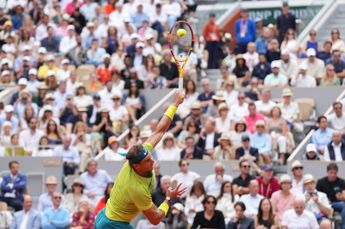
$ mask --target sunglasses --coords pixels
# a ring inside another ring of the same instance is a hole
[[[78,187],[82,187],[84,186],[80,184],[76,184],[73,186]]]
[[[116,101],[120,100],[120,98],[113,98],[112,100]]]
[[[210,204],[215,204],[215,202],[213,201],[208,201],[205,203]]]
[[[55,196],[54,199],[61,199],[61,196]]]
[[[302,167],[295,167],[294,170],[302,170],[304,168]]]
[[[251,166],[249,165],[244,165],[241,167],[246,168],[251,168]]]

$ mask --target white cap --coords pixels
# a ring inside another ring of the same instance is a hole
[[[37,75],[37,70],[35,68],[31,68],[33,69],[30,69],[28,74],[31,75]]]
[[[107,53],[103,55],[103,60],[106,58],[111,58],[111,56]]]
[[[138,42],[136,45],[136,48],[144,48],[145,46],[146,45],[142,42]]]
[[[315,182],[315,179],[313,175],[311,174],[307,174],[303,176],[303,184],[306,184],[311,182]]]
[[[54,97],[52,93],[47,93],[44,98],[44,100],[50,99],[53,98],[54,100]]]
[[[317,152],[316,146],[313,144],[311,143],[307,145],[306,148],[306,152],[312,152],[310,151],[314,152]]]
[[[136,33],[132,33],[130,36],[131,39],[138,39],[139,37],[140,36]]]
[[[5,121],[3,124],[3,127],[7,126],[11,127],[12,125],[13,124],[9,121]]]
[[[271,67],[272,68],[280,68],[280,62],[277,60],[273,61],[272,60]]]
[[[74,25],[68,25],[67,28],[67,30],[75,30],[75,29]]]
[[[45,59],[47,61],[51,61],[55,59],[53,55],[49,54],[51,55],[47,55]]]
[[[296,160],[292,162],[291,167],[293,169],[297,167],[303,167],[302,163],[298,160]]]
[[[6,58],[4,58],[3,60],[2,58],[1,65],[7,64],[10,64],[10,60]]]
[[[4,109],[6,113],[7,112],[13,112],[14,109],[12,105],[6,105]]]
[[[292,181],[291,177],[287,174],[283,174],[280,178],[279,181],[280,183],[284,183],[287,182],[291,183]]]
[[[150,40],[150,39],[154,38],[154,37],[152,33],[147,33],[145,36],[145,40]]]
[[[308,57],[312,56],[316,56],[316,52],[315,49],[311,48],[307,49],[307,53],[306,51]]]
[[[110,97],[115,98],[122,98],[122,94],[121,91],[117,90],[115,90],[112,94],[112,96]]]
[[[281,55],[289,55],[289,50],[288,49],[284,49],[281,51]]]
[[[10,74],[10,72],[8,70],[4,70],[1,74],[1,76],[11,75]]]
[[[24,56],[23,59],[23,61],[30,61],[31,59],[31,57],[29,56]]]
[[[87,27],[94,27],[95,26],[93,22],[88,22],[87,25]]]
[[[31,50],[31,47],[28,45],[24,45],[22,50],[24,51],[29,50]]]
[[[47,52],[45,47],[41,47],[38,49],[38,53],[43,54],[45,54]]]
[[[26,87],[27,83],[28,83],[26,78],[20,78],[18,82],[18,85],[25,85]]]
[[[55,76],[55,72],[52,70],[50,70],[47,72],[47,76]]]
[[[307,70],[307,64],[304,62],[303,62],[299,65],[299,69],[303,70]]]
[[[46,106],[45,104],[43,108],[44,112],[47,111],[52,111],[53,109],[53,108],[50,104],[46,104]]]
[[[69,20],[70,18],[71,17],[67,14],[63,14],[63,17],[62,15],[63,20]]]
[[[61,63],[62,65],[65,64],[69,64],[69,60],[67,59],[63,59]]]

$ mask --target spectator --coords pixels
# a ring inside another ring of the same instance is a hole
[[[235,24],[235,30],[237,45],[237,52],[240,53],[245,53],[247,46],[249,42],[254,42],[256,38],[256,29],[255,22],[251,19],[248,18],[248,13],[246,9],[242,8],[240,11],[240,16],[241,18],[236,21]]]
[[[336,74],[334,70],[334,66],[332,64],[328,64],[326,67],[326,71],[321,80],[320,85],[325,87],[328,86],[337,86],[341,85],[341,81]]]
[[[176,141],[172,133],[168,132],[164,137],[162,141],[162,144],[157,151],[158,160],[161,161],[176,161],[180,160],[180,155],[181,149],[177,147]]]
[[[78,210],[79,204],[82,199],[87,199],[83,192],[85,187],[83,183],[80,178],[75,178],[72,185],[71,190],[72,188],[72,192],[67,194],[64,199],[63,205],[65,209],[66,209],[71,213],[72,213]]]
[[[108,198],[109,200],[110,194],[114,185],[114,183],[110,182],[112,183],[108,183],[104,191],[104,197],[101,198],[95,207],[94,212],[94,216],[97,216],[98,212],[103,209],[106,205]]]
[[[279,222],[283,221],[283,216],[284,212],[288,210],[293,208],[294,202],[296,196],[291,190],[292,185],[292,181],[291,177],[287,174],[283,174],[280,178],[279,180],[280,190],[273,193],[271,198],[272,206],[273,204],[274,213],[278,218]]]
[[[187,124],[186,127],[186,129],[181,131],[181,132],[178,136],[178,143],[179,147],[184,148],[185,148],[186,144],[187,137],[192,137],[194,141],[193,144],[198,141],[199,137],[199,132],[200,132],[196,122],[195,121],[191,119]]]
[[[80,158],[79,153],[76,148],[74,148],[71,144],[71,138],[66,136],[63,140],[63,145],[55,148],[55,154],[62,157],[64,174],[66,176],[75,174],[77,168],[80,162]]]
[[[234,204],[238,201],[239,197],[235,192],[233,186],[230,181],[224,181],[222,185],[220,194],[217,198],[217,202],[216,209],[221,211],[223,214],[225,218],[224,218],[226,225],[235,215],[235,213]]]
[[[221,133],[228,132],[233,127],[234,123],[234,119],[229,111],[229,108],[227,104],[223,102],[222,103],[218,105],[218,115],[220,116],[215,119],[216,123],[216,130]],[[212,114],[211,116],[213,116]]]
[[[243,54],[243,58],[246,60],[246,64],[249,69],[250,72],[252,72],[254,67],[259,63],[259,55],[256,51],[256,44],[253,42],[249,42],[247,45],[247,52]]]
[[[62,195],[58,192],[54,192],[52,195],[52,201],[53,205],[52,208],[49,208],[43,212],[42,219],[42,228],[53,228],[51,229],[65,228],[69,227],[69,226],[71,222],[71,215],[68,211],[67,209],[60,207],[62,198]]]
[[[257,215],[259,207],[260,202],[264,197],[259,194],[259,184],[257,180],[251,180],[249,186],[249,193],[247,194],[242,195],[239,200],[239,201],[243,202],[246,207],[245,213],[244,214],[248,217],[252,218]],[[236,210],[236,205],[235,208]]]
[[[299,108],[297,103],[290,100],[293,95],[292,90],[288,88],[284,88],[282,92],[283,101],[282,102],[278,104],[278,106],[281,110],[281,112],[282,118],[286,120],[290,129],[296,129],[297,131],[298,127],[299,127],[297,122],[299,121]]]
[[[56,75],[58,71],[58,67],[54,64],[55,59],[54,55],[50,54],[46,56],[45,57],[44,59],[45,63],[41,66],[39,67],[38,72],[38,79],[41,80],[45,80],[48,76],[48,72],[53,71],[54,73],[54,75]]]
[[[128,95],[124,95],[123,102],[128,111],[130,117],[132,121],[136,121],[138,119],[145,113],[146,109],[146,102],[144,96],[140,94],[140,88],[139,84],[131,83],[129,88]]]
[[[271,73],[271,67],[269,63],[267,62],[266,58],[265,53],[259,53],[258,60],[258,62],[254,67],[252,71],[252,76],[258,78],[259,82],[259,84],[263,84],[266,77],[268,75]]]
[[[339,50],[335,49],[332,52],[332,56],[331,58],[327,60],[326,65],[331,64],[334,66],[334,70],[338,78],[342,80],[345,76],[345,63],[342,59],[342,54]]]
[[[266,129],[264,121],[260,120],[258,120],[255,125],[256,133],[252,135],[251,135],[250,139],[253,147],[258,149],[260,155],[265,163],[271,163],[272,151],[272,140],[271,136],[267,133],[266,134]]]
[[[195,144],[195,139],[191,136],[187,136],[185,139],[185,145],[184,149],[180,152],[181,159],[203,159],[204,153],[204,152],[200,147]]]
[[[28,155],[25,151],[23,147],[19,145],[19,136],[18,134],[14,134],[10,136],[12,137],[11,138],[10,145],[5,148],[5,155],[8,156],[24,156]]]
[[[238,92],[232,89],[237,88],[239,87],[237,79],[235,75],[229,73],[229,70],[227,66],[226,65],[222,65],[220,68],[220,70],[222,78],[220,78],[217,80],[216,87],[217,90],[224,89],[229,92],[230,95],[232,93],[230,92],[238,93]],[[229,84],[230,82],[233,87],[229,88],[227,86],[228,82]]]
[[[313,77],[318,82],[319,82],[325,70],[325,65],[323,61],[316,57],[316,53],[318,53],[314,50],[316,49],[310,48],[307,51],[307,57],[308,57],[306,61],[307,70],[306,74]]]
[[[266,164],[261,167],[262,171],[261,176],[257,178],[257,180],[259,184],[259,194],[267,198],[271,198],[272,194],[277,191],[279,190],[279,182],[273,175],[273,169],[271,165]]]
[[[297,40],[295,30],[289,29],[288,29],[284,36],[284,38],[281,44],[281,48],[282,50],[286,49],[290,55],[292,57],[290,58],[296,59],[300,50],[300,46]]]
[[[259,87],[259,81],[256,77],[252,77],[249,84],[249,88],[245,93],[245,95],[249,101],[257,101],[259,98],[261,93]]]
[[[215,209],[217,204],[217,200],[214,196],[210,195],[207,195],[203,201],[204,210],[197,213],[194,219],[192,226],[192,228],[199,228],[197,227],[204,228],[214,228],[225,229],[224,214],[220,211]]]
[[[101,170],[97,169],[98,164],[96,160],[91,158],[88,162],[87,167],[87,171],[81,174],[80,178],[85,185],[85,190],[84,188],[85,193],[89,199],[93,204],[96,204],[103,195],[104,190],[108,183],[112,182],[112,181],[108,174],[103,170]]]
[[[292,181],[292,185],[291,192],[295,194],[296,196],[300,196],[303,195],[304,191],[303,184],[303,172],[304,168],[302,164],[299,160],[294,160],[291,165],[291,169],[293,176]]]
[[[210,195],[218,196],[220,193],[221,189],[221,185],[224,181],[228,181],[232,182],[232,178],[230,175],[224,174],[225,170],[225,166],[221,163],[220,162],[216,162],[214,165],[214,168],[215,174],[208,175],[205,180],[204,182],[204,186],[207,194]]]
[[[255,103],[253,102],[252,102],[248,104],[248,113],[250,113],[243,118],[245,119],[247,126],[247,130],[252,134],[256,133],[255,132],[255,126],[258,121],[261,120],[264,122],[265,122],[265,118],[262,114],[257,112]]]
[[[99,43],[98,39],[94,38],[93,37],[90,49],[87,52],[87,63],[90,64],[97,66],[101,65],[102,64],[102,60],[104,60],[104,57],[107,55],[105,49],[100,47],[99,48]]]
[[[167,223],[173,227],[171,228],[182,229],[186,228],[188,227],[188,223],[187,218],[184,212],[184,208],[183,204],[179,203],[175,203],[172,207],[171,210],[171,214],[169,218]]]
[[[197,100],[200,101],[202,107],[204,112],[206,112],[209,105],[210,106],[212,103],[212,98],[215,94],[212,90],[209,79],[204,79],[201,81],[202,89],[203,87],[203,92],[198,95]]]
[[[340,161],[340,162],[345,160],[345,145],[342,139],[342,133],[339,131],[334,131],[332,134],[332,139],[330,143],[325,147],[324,158],[325,161]]]
[[[39,212],[43,212],[49,209],[53,206],[52,199],[53,193],[55,193],[57,189],[57,181],[56,177],[52,176],[48,176],[45,183],[47,191],[47,192],[41,194],[38,201],[38,205],[37,209]]]
[[[332,113],[327,117],[328,119],[330,129],[331,128],[334,130],[340,131],[342,134],[343,136],[345,132],[345,115],[343,115],[343,106],[341,102],[337,101],[333,103],[333,113]]]
[[[24,195],[23,202],[23,210],[15,213],[13,221],[10,227],[12,229],[28,228],[35,229],[40,229],[41,227],[41,215],[39,212],[32,208],[32,200],[31,196],[27,195]]]
[[[281,52],[280,59],[278,62],[280,63],[280,72],[281,74],[286,76],[289,79],[293,76],[297,75],[298,71],[298,64],[296,60],[292,58],[291,57],[290,53],[287,49],[283,49]]]
[[[206,195],[206,193],[202,182],[198,181],[195,181],[191,189],[189,194],[187,196],[185,202],[185,207],[184,211],[187,217],[189,225],[190,224],[192,224],[196,214],[196,212],[202,211],[204,208],[202,202],[204,199]]]
[[[271,100],[271,94],[270,90],[266,89],[262,92],[262,94],[259,101],[255,101],[255,103],[257,111],[264,115],[266,117],[267,117],[271,116],[271,112],[272,108],[277,104]]]
[[[171,177],[169,176],[164,176],[161,178],[160,187],[157,188],[152,195],[152,200],[155,205],[159,206],[166,198],[166,193],[169,188],[171,185]]]
[[[167,81],[167,87],[170,88],[174,88],[177,84],[178,77],[179,75],[178,71],[177,66],[175,63],[171,62],[172,54],[171,56],[170,50],[167,50],[163,51],[163,62],[159,65],[161,77],[162,75]]]
[[[312,213],[306,210],[305,211],[305,207],[304,200],[301,198],[296,198],[295,202],[294,203],[294,209],[287,210],[283,215],[282,225],[282,229],[293,228],[297,228],[301,227],[315,229],[319,228],[319,226],[315,217]]]
[[[318,125],[318,129],[313,133],[311,141],[316,147],[319,154],[323,155],[325,151],[325,148],[331,140],[333,131],[332,129],[328,127],[328,120],[326,116],[319,116],[317,120]]]
[[[242,195],[247,194],[249,193],[249,189],[250,181],[256,178],[250,174],[250,170],[251,166],[249,161],[244,159],[243,159],[239,161],[240,175],[233,180],[233,187],[236,193],[241,196]]]
[[[59,47],[59,51],[64,54],[66,54],[70,52],[71,50],[77,46],[77,43],[75,33],[75,27],[72,25],[68,25],[67,27],[67,31],[68,35],[63,37],[61,40]]]
[[[102,64],[97,67],[97,75],[102,84],[105,84],[108,80],[112,80],[113,71],[116,71],[116,68],[113,66],[112,66],[110,61],[111,57],[109,54],[104,54],[102,58]]]
[[[4,122],[6,122],[7,121],[11,123],[11,129],[13,133],[17,133],[19,125],[19,121],[15,114],[14,113],[14,109],[12,105],[6,105],[4,108],[4,112],[5,114],[0,116],[0,126],[2,129]]]
[[[127,153],[125,149],[121,147],[120,148],[120,144],[118,141],[117,137],[113,136],[112,135],[109,139],[108,137],[108,145],[103,151],[104,156],[105,160],[110,161],[122,161],[124,160]]]
[[[231,113],[233,114],[234,118],[238,120],[243,119],[247,114],[248,116],[248,104],[245,100],[245,94],[242,92],[240,92],[238,93],[237,102],[231,106]]]
[[[33,117],[29,121],[29,128],[20,132],[19,137],[20,144],[25,150],[28,154],[30,154],[35,150],[37,150],[37,145],[38,147],[39,143],[40,138],[45,134],[41,130],[37,129],[37,119]]]
[[[332,48],[332,42],[330,41],[325,41],[323,45],[323,50],[318,50],[317,54],[317,58],[318,58],[324,62],[326,65],[327,60],[331,58],[332,54],[331,52]]]
[[[316,53],[320,51],[320,45],[317,40],[316,38],[317,36],[316,30],[312,29],[309,32],[309,38],[303,46],[303,51],[306,52],[307,52],[308,49],[313,49],[315,52]],[[308,54],[307,55],[308,57]]]
[[[213,155],[212,154],[212,159],[221,160],[231,160],[235,159],[236,155],[235,154],[235,148],[232,143],[230,138],[230,134],[229,134],[226,132],[224,132],[219,139],[219,144],[215,149],[215,151]]]
[[[330,39],[332,43],[332,50],[338,50],[342,53],[344,53],[345,51],[345,44],[343,40],[342,40],[340,36],[340,32],[338,28],[333,28],[331,31],[331,39]]]
[[[308,67],[306,63],[301,63],[299,66],[299,70],[297,74],[291,77],[291,83],[290,81],[291,86],[298,87],[316,87],[316,80],[313,76],[309,75],[307,71]]]
[[[217,91],[212,97],[212,101],[210,105],[208,106],[206,111],[206,115],[213,117],[219,116],[218,115],[218,113],[219,105],[225,102],[225,98],[223,94],[223,91]]]
[[[225,82],[225,89],[223,93],[223,94],[226,99],[225,101],[229,108],[233,106],[236,102],[237,104],[237,100],[239,92],[236,89],[235,91],[235,86],[237,81],[229,80]]]
[[[303,157],[304,160],[320,160],[320,158],[317,150],[315,145],[311,143],[309,143],[306,147],[306,153]]]
[[[313,213],[318,221],[319,222],[320,222],[326,218],[331,218],[333,214],[333,209],[332,209],[326,194],[315,189],[316,187],[316,181],[312,174],[308,174],[304,175],[303,180],[305,190],[304,197],[305,205],[305,209]]]
[[[209,54],[207,68],[209,69],[213,69],[218,68],[219,55],[218,50],[220,44],[221,38],[220,30],[218,26],[215,21],[216,17],[214,13],[209,14],[209,19],[208,21],[204,26],[202,33],[203,37],[206,42],[206,48]]]
[[[186,187],[186,192],[180,197],[186,197],[187,195],[190,191],[195,181],[196,180],[200,178],[200,175],[195,172],[189,170],[189,164],[188,160],[184,159],[181,159],[178,164],[181,171],[172,176],[171,181],[173,182],[182,183],[182,185],[185,189]]]
[[[211,157],[213,156],[215,151],[214,152],[215,147],[219,145],[218,139],[220,138],[220,134],[216,132],[215,128],[215,124],[216,124],[214,119],[210,117],[206,121],[204,127],[201,131],[199,140],[197,144],[200,148],[204,150],[207,155]]]
[[[236,159],[239,160],[247,160],[251,162],[256,162],[256,164],[259,160],[259,154],[258,149],[251,146],[250,141],[250,137],[247,135],[243,135],[241,139],[242,141],[242,146],[238,147],[236,150]]]
[[[229,229],[235,229],[239,228],[250,229],[254,229],[254,221],[252,217],[248,217],[244,214],[246,210],[247,209],[245,204],[243,202],[239,201],[234,206],[236,214],[234,218],[229,222],[226,228]]]
[[[260,202],[257,216],[255,218],[255,228],[278,228],[279,224],[277,218],[273,212],[273,208],[272,204],[270,200],[266,198],[263,198]]]
[[[276,60],[278,60],[280,59],[281,53],[279,49],[279,45],[278,40],[274,39],[273,39],[269,42],[268,47],[268,49],[266,53],[266,57],[268,62],[271,63]]]
[[[339,177],[338,176],[338,168],[337,164],[333,163],[329,163],[327,167],[327,176],[322,178],[317,181],[316,190],[320,191],[321,192],[326,193],[329,200],[333,209],[341,214],[341,218],[344,219],[345,215],[345,181]],[[345,227],[345,222],[343,219],[341,224],[342,225],[340,226]]]
[[[71,229],[84,228],[92,228],[94,227],[94,223],[95,217],[90,209],[90,205],[87,199],[81,199],[79,202],[79,209],[73,213],[72,218]]]
[[[287,85],[288,81],[287,77],[284,75],[280,73],[280,63],[277,61],[272,61],[271,66],[272,73],[266,76],[264,81],[264,85],[269,88],[273,88],[276,87],[281,88]]]
[[[263,54],[264,56],[268,49],[268,46],[270,42],[272,39],[273,35],[271,31],[268,27],[263,27],[261,32],[260,37],[257,38],[256,41],[257,52],[260,54]]]
[[[13,225],[13,217],[11,213],[7,208],[7,204],[4,202],[0,202],[0,227],[3,228],[10,228],[11,225]]]
[[[15,161],[11,161],[10,160],[9,165],[10,174],[3,176],[1,184],[1,188],[0,201],[6,202],[8,206],[12,207],[15,211],[19,211],[23,209],[23,204],[24,192],[26,191],[27,185],[27,180],[25,175],[19,172],[20,167],[19,166],[19,162]]]
[[[288,2],[283,2],[282,9],[282,13],[279,17],[278,15],[276,22],[278,31],[279,31],[278,37],[279,43],[282,43],[284,37],[286,33],[289,29],[291,29],[295,32],[297,28],[296,23],[296,16],[289,12],[289,7]]]
[[[246,62],[246,60],[242,54],[238,54],[237,56],[236,54],[236,63],[234,70],[233,68],[233,73],[236,75],[238,83],[241,86],[247,86],[249,82],[250,78],[250,72]]]

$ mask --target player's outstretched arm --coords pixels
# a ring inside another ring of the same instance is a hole
[[[165,201],[157,208],[153,202],[152,205],[150,209],[143,211],[144,214],[151,224],[156,225],[158,225],[161,221],[166,215],[169,209],[170,202],[170,198],[171,199],[179,198],[186,190],[186,188],[182,188],[181,183],[175,188],[170,188],[167,190],[166,197],[167,197]]]
[[[164,115],[159,122],[155,132],[150,136],[146,142],[150,144],[155,148],[155,147],[161,140],[164,135],[168,129],[170,125],[174,115],[178,107],[184,100],[185,94],[183,90],[179,90],[175,89],[176,90],[175,92],[174,99],[173,101],[164,114]]]

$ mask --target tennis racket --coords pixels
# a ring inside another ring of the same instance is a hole
[[[170,30],[168,37],[168,41],[170,50],[174,60],[177,66],[179,74],[178,88],[183,90],[183,80],[184,68],[190,56],[194,46],[194,35],[193,30],[191,26],[188,22],[182,20],[176,22]]]

